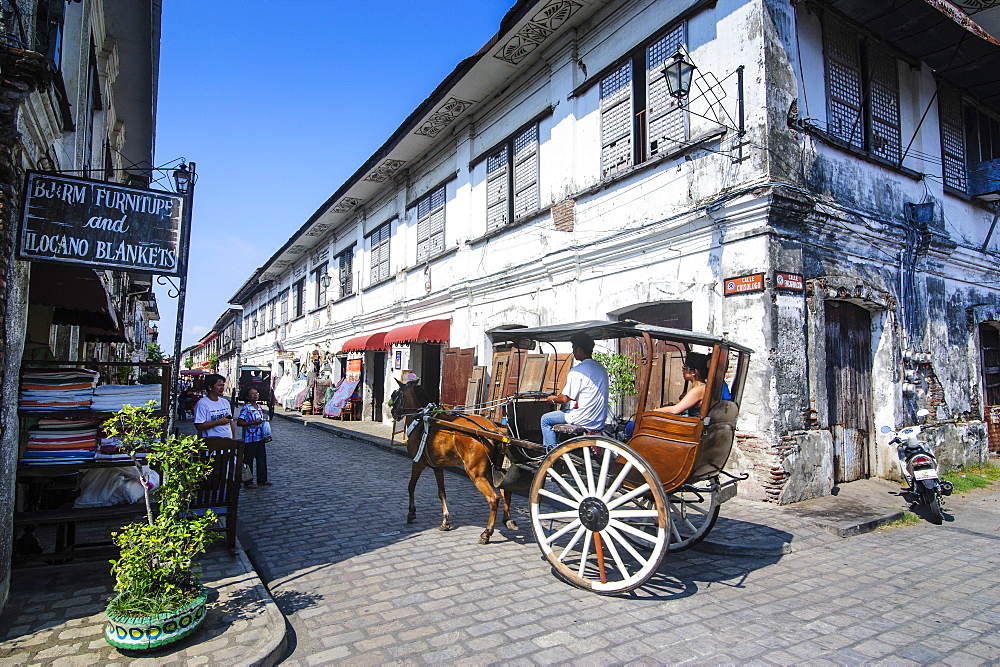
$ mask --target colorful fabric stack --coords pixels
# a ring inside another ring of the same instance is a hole
[[[56,368],[52,369],[28,368],[23,371],[19,406],[21,410],[34,411],[89,410],[98,373],[87,369],[69,368]]]
[[[91,419],[72,419],[41,418],[35,426],[27,431],[27,445],[19,462],[30,465],[57,465],[86,463],[94,460],[98,435],[98,421]]]
[[[162,388],[159,384],[153,385],[102,385],[95,388],[91,409],[102,412],[115,412],[121,409],[123,405],[127,404],[137,407],[145,406],[151,400],[155,402],[154,408],[159,408]]]

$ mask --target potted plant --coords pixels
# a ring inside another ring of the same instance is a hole
[[[211,464],[201,458],[204,442],[195,436],[171,436],[162,440],[164,417],[153,416],[153,401],[145,406],[125,406],[104,424],[106,435],[121,438],[122,449],[130,456],[138,471],[145,490],[146,518],[111,534],[120,551],[119,559],[111,560],[115,594],[106,609],[105,639],[119,649],[142,650],[160,647],[189,635],[204,621],[208,590],[200,584],[194,558],[205,550],[212,537],[209,531],[216,519],[210,510],[201,517],[192,515],[190,508],[198,487],[211,470]],[[155,492],[151,491],[147,471],[137,455],[144,447],[153,450],[147,459],[162,475],[162,484]]]

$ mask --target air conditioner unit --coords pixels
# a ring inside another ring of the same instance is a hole
[[[968,168],[968,190],[970,194],[984,201],[1000,201],[1000,159],[996,159],[970,164]]]

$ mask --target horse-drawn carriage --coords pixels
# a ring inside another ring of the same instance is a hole
[[[410,522],[416,517],[412,491],[422,469],[430,464],[437,478],[444,517],[442,529],[450,528],[440,467],[461,464],[490,504],[490,518],[480,541],[488,543],[502,499],[505,525],[516,528],[509,515],[510,483],[524,469],[534,471],[528,492],[532,532],[543,554],[560,577],[576,586],[604,594],[622,593],[640,586],[653,575],[667,552],[687,548],[702,540],[714,526],[721,503],[735,494],[735,484],[742,479],[723,471],[732,447],[751,350],[720,337],[629,322],[592,322],[545,327],[493,331],[494,342],[509,343],[521,349],[568,340],[582,331],[596,340],[638,341],[635,418],[629,437],[587,432],[560,443],[550,451],[475,413],[475,405],[460,411],[441,411],[421,400],[419,385],[402,385],[394,395],[393,416],[410,422],[407,445],[414,462],[410,485]],[[657,412],[655,402],[675,402],[688,388],[668,380],[694,347],[711,352],[704,393],[695,417]],[[516,421],[517,412],[532,396],[520,395],[507,400],[508,421]]]

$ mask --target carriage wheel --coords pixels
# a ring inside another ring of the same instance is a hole
[[[669,538],[667,504],[658,476],[632,448],[614,440],[597,436],[585,436],[564,443],[548,454],[535,475],[529,495],[533,534],[544,556],[560,577],[581,588],[604,594],[622,593],[642,585],[657,569],[666,551]]]
[[[682,551],[696,545],[704,539],[713,527],[718,517],[721,505],[720,498],[720,488],[718,477],[692,484],[686,484],[668,494],[668,503],[670,518],[670,551]]]

